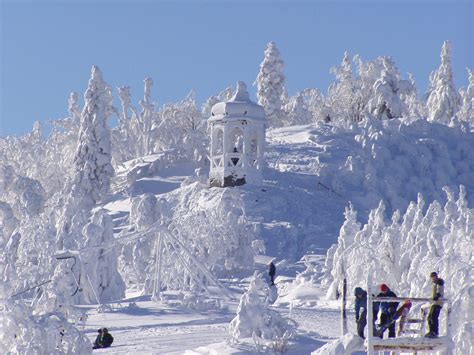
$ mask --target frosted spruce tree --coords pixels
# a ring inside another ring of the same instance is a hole
[[[111,163],[111,152],[110,133],[107,123],[107,119],[111,116],[112,112],[113,97],[110,86],[104,81],[100,70],[97,66],[93,66],[90,79],[89,84],[84,96],[85,102],[85,106],[82,112],[80,130],[78,144],[74,161],[75,165],[75,179],[74,183],[77,192],[84,197],[88,196],[93,204],[99,202],[109,192],[110,184],[110,180],[114,173],[114,170]]]
[[[312,113],[310,112],[306,103],[304,99],[305,96],[303,92],[299,92],[296,96],[291,98],[285,106],[285,110],[287,113],[287,117],[286,121],[287,125],[302,125],[312,123],[313,119]]]
[[[428,119],[431,121],[441,123],[448,124],[458,111],[460,103],[460,99],[459,94],[455,87],[451,64],[451,43],[448,41],[444,41],[441,52],[441,64],[439,68],[430,74],[430,84],[427,103],[428,113]]]
[[[113,99],[110,86],[104,82],[101,71],[97,66],[93,66],[87,90],[84,95],[85,105],[81,115],[81,122],[76,152],[74,158],[74,165],[72,183],[65,190],[65,203],[58,206],[62,209],[62,213],[57,222],[57,249],[75,249],[83,243],[81,231],[88,218],[89,211],[109,192],[110,180],[114,173],[111,161],[111,152],[110,133],[106,123],[113,111],[112,105]]]
[[[295,336],[295,325],[289,320],[280,315],[276,310],[271,309],[269,302],[269,288],[265,280],[263,280],[262,275],[255,271],[254,276],[250,283],[248,290],[241,297],[236,316],[231,322],[229,326],[229,333],[233,342],[238,342],[239,339],[253,337],[254,341],[259,344],[262,339],[273,341],[274,343],[268,346],[283,350],[287,341]]]
[[[260,65],[260,71],[254,83],[257,87],[257,91],[258,103],[264,107],[267,114],[270,125],[274,127],[281,127],[284,123],[284,115],[283,107],[284,103],[282,98],[285,91],[284,85],[285,81],[284,68],[284,63],[276,46],[275,42],[269,42],[264,53],[264,59]]]
[[[467,69],[469,82],[467,89],[461,91],[462,105],[458,115],[461,120],[468,122],[472,125],[474,125],[474,71],[470,69]]]
[[[120,275],[117,270],[117,253],[114,245],[113,226],[112,220],[105,210],[101,209],[94,212],[89,223],[84,226],[83,230],[83,234],[85,238],[85,251],[81,254],[81,259],[83,266],[83,273],[87,280],[83,285],[82,297],[81,301],[88,303],[105,302],[122,299],[125,295],[125,285]]]
[[[405,80],[401,80],[397,70],[396,69],[388,58],[383,59],[384,70],[382,70],[380,78],[373,85],[374,95],[370,100],[368,106],[370,112],[379,119],[385,119],[400,118],[407,115],[407,108],[401,96],[407,95],[412,89],[410,82]]]

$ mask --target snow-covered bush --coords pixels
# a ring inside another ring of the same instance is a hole
[[[387,284],[401,296],[424,297],[430,295],[430,285],[429,274],[435,270],[445,281],[445,296],[450,300],[452,309],[451,315],[452,331],[458,341],[456,345],[456,354],[463,354],[462,349],[466,347],[465,327],[472,321],[469,317],[469,303],[473,290],[469,277],[472,267],[472,240],[474,236],[474,209],[469,209],[464,187],[460,186],[458,200],[449,188],[443,188],[448,198],[444,206],[434,201],[425,210],[423,197],[419,195],[417,203],[412,202],[401,219],[398,211],[394,211],[391,222],[385,219],[385,207],[382,201],[377,209],[371,211],[368,223],[361,228],[355,222],[355,215],[350,207],[346,212],[346,222],[342,226],[336,250],[331,249],[327,259],[332,259],[332,265],[328,265],[327,277],[337,287],[345,277],[348,283],[348,290],[366,284],[367,271],[371,270],[375,282]]]
[[[269,287],[267,283],[260,274],[256,271],[247,291],[241,297],[236,316],[231,322],[229,326],[229,333],[233,342],[237,342],[239,339],[252,337],[276,341],[284,340],[285,342],[293,337],[296,333],[296,328],[294,323],[270,307],[269,302]]]

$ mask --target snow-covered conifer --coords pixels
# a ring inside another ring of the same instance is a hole
[[[286,104],[284,109],[287,113],[286,126],[294,125],[302,125],[312,123],[313,119],[312,113],[310,112],[306,103],[304,100],[304,94],[301,92],[296,94],[296,96],[291,98],[287,104]]]
[[[470,69],[467,69],[468,73],[468,77],[469,83],[467,89],[461,91],[462,104],[458,115],[460,119],[470,123],[472,125],[474,125],[474,71]]]
[[[85,251],[81,254],[82,268],[84,279],[82,287],[81,300],[86,303],[108,302],[109,301],[122,299],[125,295],[125,285],[120,274],[117,272],[117,256],[114,244],[113,227],[111,217],[102,209],[94,212],[89,223],[84,226],[83,231],[85,239]]]
[[[110,87],[104,82],[101,71],[97,66],[93,66],[90,79],[89,84],[84,96],[85,102],[85,106],[82,112],[81,123],[78,144],[74,161],[76,171],[74,184],[78,194],[85,198],[88,197],[93,204],[101,200],[110,189],[110,180],[114,173],[114,170],[111,164],[111,155],[110,132],[107,126],[107,119],[112,113],[112,106],[113,98]]]
[[[460,101],[459,94],[455,87],[451,64],[451,43],[448,41],[444,41],[441,52],[441,64],[439,68],[430,74],[430,88],[429,88],[427,104],[429,114],[428,119],[431,121],[440,123],[449,124],[459,109]]]
[[[292,338],[295,334],[295,325],[276,311],[270,308],[268,299],[269,293],[269,287],[260,274],[256,271],[247,291],[241,297],[236,316],[231,322],[229,326],[229,331],[230,335],[235,342],[242,338],[247,338],[251,337],[272,340],[280,340]]]
[[[284,69],[284,63],[275,42],[269,42],[264,54],[264,59],[260,65],[260,70],[254,84],[257,86],[257,90],[258,103],[264,107],[267,114],[269,123],[271,126],[278,127],[283,125],[284,121],[284,113],[283,109],[284,103],[282,99],[284,91],[285,80]]]
[[[379,119],[386,119],[399,118],[407,114],[407,108],[401,97],[411,91],[411,83],[405,80],[401,80],[397,71],[392,64],[393,64],[388,58],[384,58],[383,61],[384,68],[379,79],[375,82],[373,87],[374,95],[370,100],[368,104],[368,109],[373,115]]]

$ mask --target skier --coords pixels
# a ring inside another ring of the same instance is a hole
[[[110,333],[108,333],[108,329],[104,327],[98,330],[98,334],[94,343],[93,348],[93,349],[102,348],[106,348],[110,347],[114,340],[114,339]]]
[[[274,277],[276,273],[276,268],[272,260],[269,264],[269,275],[271,280],[271,284],[272,286],[275,285],[274,282]]]
[[[378,334],[380,338],[383,338],[383,334],[386,329],[385,325],[388,325],[390,339],[395,337],[395,322],[391,322],[395,315],[398,306],[398,302],[381,302],[380,307],[381,312],[380,321],[380,328]],[[380,292],[376,297],[397,297],[395,293],[385,284],[380,284]]]
[[[356,315],[357,333],[360,337],[364,339],[364,330],[367,323],[367,292],[359,287],[355,287],[355,311]]]
[[[438,320],[439,316],[442,306],[442,299],[444,295],[444,280],[438,277],[437,272],[433,272],[429,275],[432,281],[432,298],[434,301],[431,307],[428,315],[428,319],[429,331],[424,337],[435,338],[438,336],[438,326],[439,328]]]

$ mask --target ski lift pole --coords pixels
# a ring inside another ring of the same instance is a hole
[[[347,283],[347,282],[346,278],[343,279],[342,299],[341,313],[342,319],[342,336],[344,336],[348,331],[347,321],[346,306]]]
[[[367,352],[368,355],[374,355],[374,349],[372,340],[374,329],[373,330],[374,324],[373,314],[372,295],[372,278],[371,269],[369,267],[367,277],[367,319],[368,333],[366,338]]]
[[[154,282],[155,282],[153,290],[152,300],[157,302],[160,297],[161,293],[161,279],[162,265],[163,243],[164,233],[160,231],[158,234],[158,240],[157,245],[155,249],[155,277]]]

